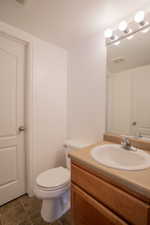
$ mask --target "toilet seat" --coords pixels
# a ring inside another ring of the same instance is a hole
[[[40,190],[44,192],[45,191],[46,192],[50,192],[51,190],[51,192],[55,191],[56,192],[57,191],[66,189],[70,187],[70,182],[66,183],[65,185],[54,187],[45,187],[47,188],[37,185],[35,186]]]
[[[62,167],[58,167],[56,168],[50,169],[42,173],[37,177],[36,182],[38,187],[42,190],[48,191],[49,190],[54,191],[60,189],[66,188],[66,186],[68,186],[70,182],[70,171],[67,169]]]

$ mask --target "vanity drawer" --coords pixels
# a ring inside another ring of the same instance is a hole
[[[72,172],[72,176],[71,178],[73,183],[77,185],[93,197],[104,205],[106,206],[113,211],[118,215],[123,218],[130,223],[134,224],[135,225],[150,225],[150,221],[149,219],[150,215],[149,210],[150,212],[150,209],[149,205],[132,196],[118,188],[108,183],[96,176],[72,163],[72,168],[71,166]]]

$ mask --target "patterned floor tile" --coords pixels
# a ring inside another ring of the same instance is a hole
[[[33,224],[29,219],[28,221],[26,220],[22,222],[17,225],[33,225]]]
[[[61,217],[60,220],[61,221],[63,225],[71,225],[72,224],[71,220],[72,222],[71,216],[71,212],[70,211],[68,212],[63,216],[62,215],[62,219]]]
[[[53,223],[47,223],[42,219],[40,214],[41,206],[41,201],[35,198],[30,198],[26,195],[23,196],[0,207],[0,225],[71,225],[71,217],[70,213],[68,213],[58,220]]]
[[[28,220],[28,216],[27,213],[26,213],[21,205],[18,204],[13,207],[12,206],[9,208],[10,207],[6,207],[3,211],[2,209],[1,219],[2,225],[16,225],[21,223],[27,220]]]
[[[23,196],[18,200],[21,202],[21,203],[25,211],[31,214],[33,211],[33,210],[36,211],[40,212],[41,208],[42,201],[37,199],[37,198],[34,197],[30,198],[26,195],[25,195]]]
[[[31,216],[31,220],[33,225],[63,225],[59,220],[52,223],[48,223],[44,221],[41,217],[40,213],[36,212],[37,213],[33,213]]]
[[[6,214],[11,210],[12,210],[16,209],[20,207],[20,204],[19,199],[17,199],[15,200],[10,202],[0,207],[0,215],[2,215]]]

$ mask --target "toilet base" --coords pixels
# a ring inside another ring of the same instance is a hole
[[[69,191],[68,191],[64,193],[62,197],[57,198],[47,199],[43,200],[42,205],[41,211],[41,215],[44,221],[50,223],[55,221],[65,214],[70,208],[70,196]]]

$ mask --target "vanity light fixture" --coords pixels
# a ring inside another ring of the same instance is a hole
[[[115,40],[114,45],[118,46],[120,43],[119,37],[116,35],[114,40],[114,42]]]
[[[121,33],[119,36],[115,35],[112,29],[106,29],[104,35],[107,40],[106,39],[106,44],[109,45],[113,44],[114,45],[119,45],[121,40],[125,39],[125,38],[129,40],[132,39],[137,32],[148,33],[146,32],[150,31],[150,24],[145,18],[145,12],[141,10],[137,12],[134,17],[134,21],[135,21],[137,25],[138,23],[138,27],[131,29],[129,26],[128,22],[125,20],[121,21],[118,27],[118,30],[122,32]],[[116,29],[115,31],[117,33],[118,33]]]
[[[127,37],[128,40],[132,39],[134,36],[135,35],[131,35]]]
[[[116,41],[115,43],[114,41],[114,45],[118,46],[120,43],[120,41]]]
[[[150,31],[150,27],[149,27],[147,28],[146,28],[141,31],[142,33],[146,33]]]

